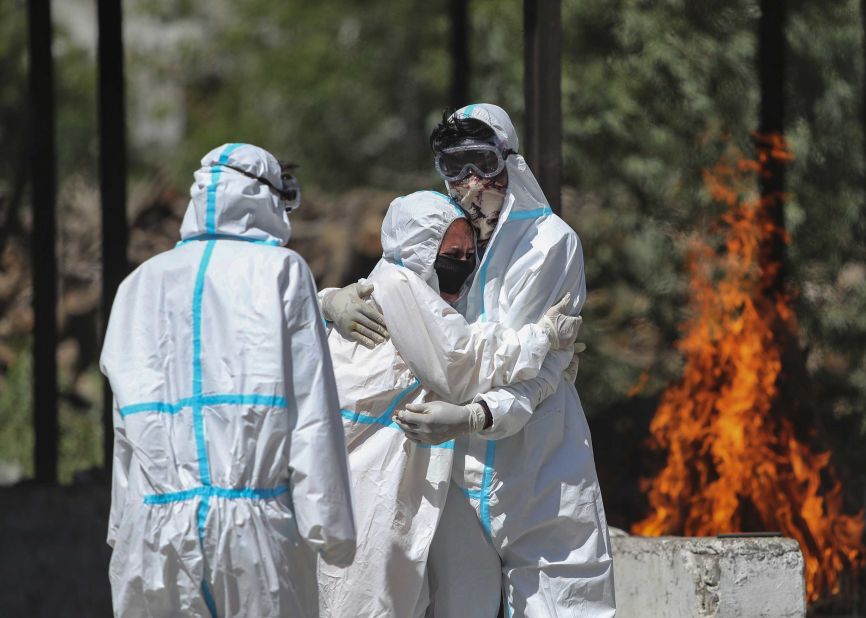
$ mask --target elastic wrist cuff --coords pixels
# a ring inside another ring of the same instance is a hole
[[[486,430],[492,427],[493,421],[493,416],[486,402],[481,398],[478,403],[480,404],[483,410],[485,419],[483,425],[482,430]]]
[[[469,413],[468,424],[469,422],[469,433],[476,433],[483,430],[486,419],[485,410],[484,406],[478,403],[471,403],[466,406]]]

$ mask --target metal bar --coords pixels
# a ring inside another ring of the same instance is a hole
[[[469,9],[468,11],[469,0],[449,0],[450,39],[451,77],[450,106],[456,110],[469,103],[469,87],[471,72],[469,40],[470,38]]]
[[[128,228],[126,208],[126,152],[124,58],[122,34],[122,11],[121,0],[98,0],[98,11],[99,131],[100,155],[99,166],[101,193],[102,235],[102,256],[103,270],[101,312],[103,337],[117,288],[129,270],[127,260]],[[104,467],[110,469],[113,447],[112,394],[106,379],[103,394]]]
[[[862,144],[864,160],[866,160],[866,0],[861,0],[860,5],[860,19],[862,47],[860,51],[863,73],[861,76],[861,97],[860,101],[861,109],[860,120],[861,126]],[[863,238],[866,237],[866,204],[861,204],[856,221],[855,237]],[[860,242],[860,254],[862,260],[866,255],[866,243]],[[864,489],[864,507],[866,507],[866,489]]]
[[[524,0],[524,52],[525,136],[526,146],[524,153],[554,211],[558,214],[561,208],[562,159],[561,63],[561,0]]]
[[[37,482],[52,483],[57,482],[58,452],[57,371],[56,354],[57,325],[56,320],[57,289],[56,238],[56,177],[54,75],[52,48],[51,0],[30,0],[28,4],[29,64],[29,154],[33,220],[31,242],[32,258],[33,312],[33,417],[35,437],[34,453],[35,475]]]

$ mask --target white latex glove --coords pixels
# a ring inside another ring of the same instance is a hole
[[[563,370],[563,379],[565,382],[574,383],[578,374],[579,360],[579,354],[586,350],[586,345],[581,342],[574,342],[574,354],[568,366]]]
[[[322,300],[322,311],[325,319],[333,323],[335,328],[343,337],[357,342],[371,349],[387,340],[389,335],[385,325],[384,316],[378,311],[374,305],[365,301],[373,292],[373,285],[355,283],[341,289],[335,290],[325,295]]]
[[[574,345],[582,320],[580,316],[571,316],[565,313],[571,301],[571,296],[568,292],[557,304],[549,308],[537,324],[546,332],[551,344],[551,350],[562,350]]]
[[[394,416],[394,420],[411,441],[427,444],[440,444],[464,434],[475,433],[483,429],[486,419],[484,408],[480,403],[472,403],[465,405],[455,405],[440,401],[435,401],[426,403],[412,404],[407,404],[404,410],[399,410]]]

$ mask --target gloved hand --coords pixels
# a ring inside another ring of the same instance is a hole
[[[455,405],[440,401],[423,403],[413,404],[407,404],[404,410],[399,410],[394,416],[394,420],[411,441],[427,444],[440,444],[461,435],[478,432],[485,426],[486,416],[482,403],[472,403],[465,405]]]
[[[357,342],[371,349],[387,340],[389,335],[385,326],[384,316],[371,304],[363,300],[369,298],[374,289],[372,284],[363,284],[355,283],[341,289],[335,290],[325,295],[322,300],[322,311],[326,320],[331,321],[336,329],[343,337]]]
[[[551,350],[562,350],[572,346],[576,339],[582,320],[580,316],[571,316],[564,313],[570,304],[571,298],[570,292],[566,294],[556,305],[549,308],[537,324],[546,332],[551,344]]]
[[[575,381],[578,373],[579,361],[579,354],[586,350],[586,345],[581,342],[574,342],[574,354],[568,366],[563,370],[563,380],[573,384]]]

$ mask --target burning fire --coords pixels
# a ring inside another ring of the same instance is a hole
[[[704,181],[713,199],[728,206],[718,226],[721,242],[717,248],[706,241],[695,241],[689,253],[690,317],[683,326],[683,336],[678,345],[685,358],[683,378],[664,392],[651,425],[652,447],[668,452],[666,466],[653,479],[642,479],[642,489],[648,493],[651,514],[633,527],[633,533],[651,536],[674,534],[699,536],[748,530],[778,530],[799,542],[804,555],[808,600],[812,602],[824,594],[839,592],[841,571],[858,567],[862,557],[863,513],[853,516],[843,514],[842,488],[830,463],[830,453],[817,453],[796,437],[792,421],[783,414],[784,398],[778,387],[784,344],[793,340],[797,327],[788,295],[776,283],[781,265],[773,259],[770,248],[784,231],[775,224],[769,210],[782,195],[761,198],[754,193],[755,178],[792,159],[781,136],[758,136],[758,158],[749,160],[732,147],[713,168],[705,172]]]

